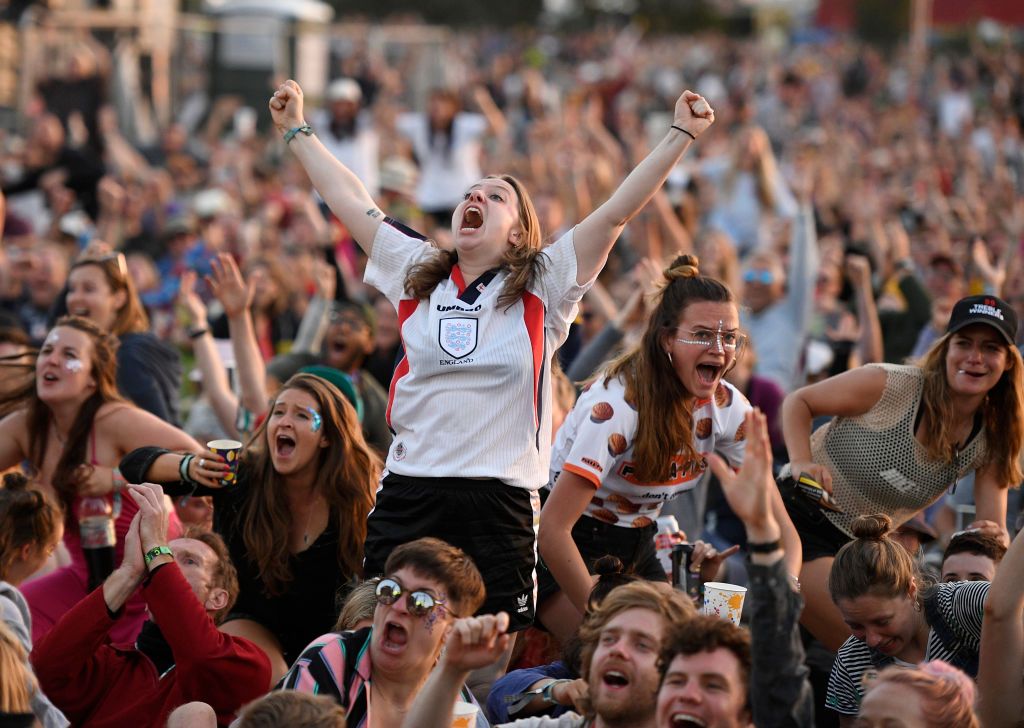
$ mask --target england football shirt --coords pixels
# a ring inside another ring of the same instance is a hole
[[[429,242],[390,218],[378,228],[364,280],[380,290],[397,309],[403,350],[389,390],[387,421],[395,435],[387,459],[387,471],[415,477],[496,478],[512,486],[537,490],[547,481],[551,438],[551,392],[549,371],[552,353],[564,342],[582,296],[592,282],[579,286],[572,229],[541,252],[542,264],[530,288],[511,306],[497,304],[507,273],[501,269],[490,271],[474,281],[465,281],[457,264],[426,300],[416,300],[403,290],[408,269],[436,252]]]

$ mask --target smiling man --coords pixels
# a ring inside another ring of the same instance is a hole
[[[588,686],[589,708],[584,715],[568,712],[557,717],[541,716],[527,718],[503,725],[515,728],[654,728],[656,700],[659,681],[658,658],[663,638],[671,627],[695,618],[693,607],[680,592],[645,581],[637,581],[615,588],[580,628],[582,675]],[[457,620],[448,639],[445,655],[410,711],[402,728],[447,728],[451,722],[451,708],[458,690],[470,671],[494,663],[507,641],[508,615],[500,614]]]

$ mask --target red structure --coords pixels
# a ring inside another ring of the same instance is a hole
[[[970,24],[985,18],[1012,25],[1024,26],[1024,0],[932,0],[932,25],[937,27]],[[850,30],[854,25],[856,0],[820,0],[816,21],[819,26],[840,30]]]

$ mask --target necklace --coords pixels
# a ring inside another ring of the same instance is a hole
[[[316,494],[310,501],[307,511],[307,516],[304,529],[303,540],[304,547],[308,547],[309,543],[311,521],[316,503],[320,498],[320,494]]]

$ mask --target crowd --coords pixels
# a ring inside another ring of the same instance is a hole
[[[320,99],[306,98],[297,82],[275,79],[260,133],[239,122],[238,100],[218,98],[201,126],[184,119],[163,130],[155,146],[131,144],[105,99],[105,48],[86,38],[67,46],[64,75],[39,82],[23,134],[7,131],[0,166],[0,471],[0,715],[12,725],[448,727],[455,705],[485,725],[552,726],[1016,726],[1024,717],[1024,537],[1019,536],[1024,435],[1024,255],[1024,51],[1008,45],[933,52],[922,68],[901,49],[886,55],[847,39],[774,47],[709,35],[679,39],[606,28],[571,35],[487,32],[444,49],[454,82],[413,89],[415,52],[383,56],[354,43]],[[742,625],[697,611],[691,585],[716,581],[747,586]],[[662,538],[682,543],[682,574],[666,568]],[[74,105],[52,89],[78,89]]]

